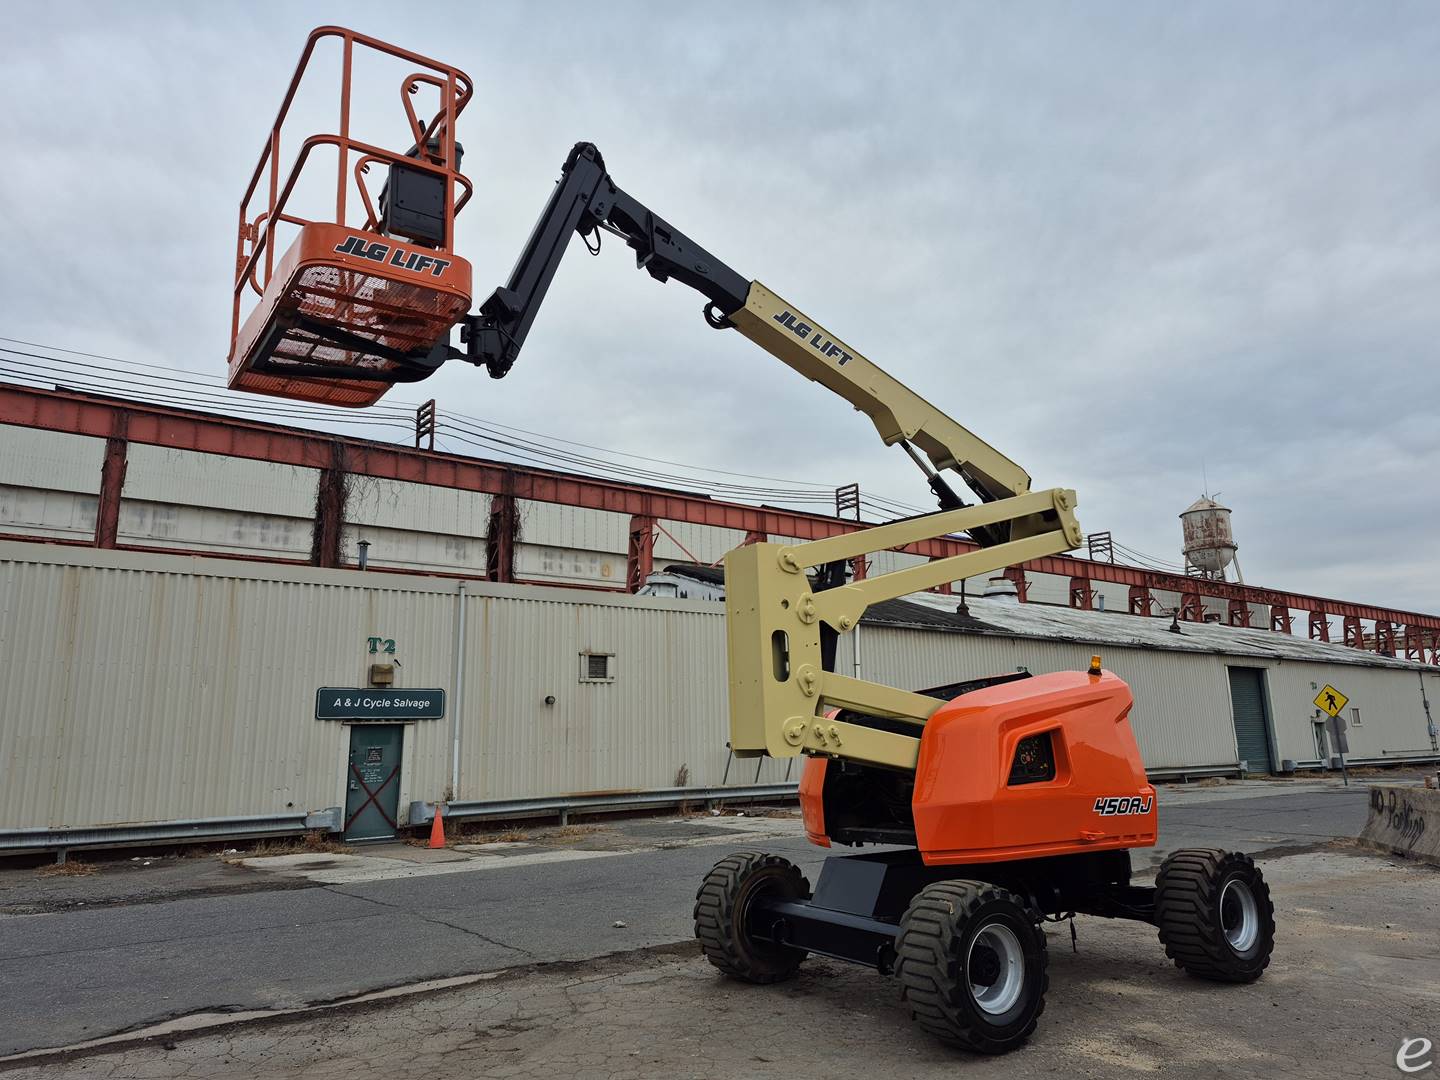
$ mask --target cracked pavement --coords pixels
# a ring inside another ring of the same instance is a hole
[[[0,1055],[72,1044],[194,1013],[293,1008],[413,983],[537,963],[588,961],[614,953],[690,941],[694,888],[713,862],[731,849],[761,847],[795,860],[813,878],[825,853],[801,840],[716,832],[703,844],[678,843],[672,833],[647,851],[604,851],[604,857],[488,868],[482,871],[330,884],[244,871],[245,889],[199,896],[188,890],[166,898],[146,891],[136,903],[111,895],[103,905],[0,916],[0,980],[13,991],[0,996]],[[1293,850],[1356,834],[1365,817],[1365,789],[1259,784],[1165,792],[1162,798],[1162,848],[1135,854],[1138,875],[1155,866],[1166,848],[1213,843],[1255,852]],[[16,906],[44,901],[44,890],[88,890],[88,897],[104,894],[106,873],[72,883],[50,878],[9,892]],[[597,834],[580,842],[600,848],[613,845]]]
[[[792,983],[757,988],[723,979],[686,947],[635,953],[577,964],[520,969],[474,985],[360,1006],[18,1068],[6,1080],[158,1078],[415,1078],[448,1077],[631,1080],[653,1078],[941,1077],[963,1068],[969,1076],[1016,1079],[1060,1073],[1077,1077],[1182,1076],[1233,1077],[1393,1076],[1400,1039],[1414,1035],[1440,1036],[1440,983],[1433,976],[1440,949],[1433,929],[1440,920],[1440,870],[1349,850],[1311,852],[1274,859],[1266,864],[1280,917],[1275,961],[1262,981],[1250,986],[1223,986],[1189,979],[1167,963],[1151,927],[1081,917],[1078,952],[1072,952],[1065,927],[1051,929],[1051,988],[1039,1031],[1026,1047],[1001,1059],[978,1058],[946,1048],[912,1027],[891,982],[870,971],[812,957]]]

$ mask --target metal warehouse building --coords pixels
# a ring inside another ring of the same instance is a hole
[[[358,837],[424,819],[435,801],[447,799],[458,813],[532,812],[623,801],[697,799],[794,781],[789,762],[730,760],[724,747],[727,727],[723,607],[712,601],[0,540],[0,701],[5,702],[0,733],[0,850],[171,836],[232,835],[325,826]],[[1327,682],[1347,694],[1351,760],[1398,763],[1439,757],[1423,699],[1440,694],[1436,667],[1260,630],[1159,620],[973,597],[962,615],[957,597],[929,594],[873,607],[857,633],[842,636],[838,668],[913,689],[1020,667],[1035,673],[1083,667],[1095,652],[1136,691],[1133,722],[1148,769],[1163,776],[1322,766],[1329,756],[1312,701]],[[365,687],[378,678],[393,690],[443,690],[443,716],[381,724],[316,718],[320,687]]]
[[[729,758],[721,579],[708,565],[750,541],[798,542],[852,532],[866,523],[836,515],[719,500],[706,494],[421,449],[415,448],[95,393],[0,384],[0,850],[330,828],[353,838],[384,835],[429,816],[440,799],[457,815],[515,814],[792,791],[796,763]],[[840,670],[911,689],[1022,667],[1035,673],[1083,667],[1095,651],[1135,688],[1134,724],[1148,768],[1158,777],[1323,766],[1333,752],[1315,721],[1314,693],[1329,683],[1346,693],[1352,759],[1395,763],[1438,756],[1423,701],[1440,675],[1440,617],[1062,555],[1006,569],[1013,598],[935,595],[876,605],[840,646]],[[853,573],[873,576],[973,549],[966,537],[940,537],[854,562]]]

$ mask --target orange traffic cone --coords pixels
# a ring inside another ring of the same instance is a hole
[[[435,807],[435,815],[433,819],[429,844],[429,848],[434,849],[442,848],[446,846],[443,823],[443,803],[437,803]]]

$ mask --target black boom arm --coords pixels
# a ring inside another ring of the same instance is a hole
[[[485,367],[493,378],[504,378],[517,358],[573,234],[579,233],[594,253],[602,231],[620,236],[635,253],[637,266],[659,281],[677,280],[706,296],[705,318],[713,328],[732,327],[792,369],[837,394],[870,418],[886,445],[901,444],[925,474],[944,511],[965,506],[941,471],[954,470],[985,503],[1028,493],[1031,479],[1024,470],[760,283],[746,279],[618,187],[609,176],[599,150],[590,143],[579,143],[571,150],[559,179],[505,286],[497,289],[461,325],[462,352],[445,346],[445,355]],[[1006,535],[1026,536],[1050,529],[1051,519],[1004,525],[978,524],[970,532],[985,547],[1003,541]]]
[[[601,229],[621,236],[636,253],[637,266],[661,282],[674,278],[707,296],[706,315],[712,326],[723,326],[727,317],[745,305],[751,283],[616,186],[607,172],[601,154],[593,144],[579,142],[568,156],[561,176],[505,286],[499,288],[462,324],[461,338],[468,362],[485,366],[492,378],[504,378],[516,359],[573,234],[577,232],[587,239]]]

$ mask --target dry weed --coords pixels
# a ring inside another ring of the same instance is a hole
[[[89,876],[98,872],[98,868],[93,864],[83,862],[73,859],[69,859],[62,863],[56,863],[41,867],[36,870],[36,875],[42,877],[70,877]]]

